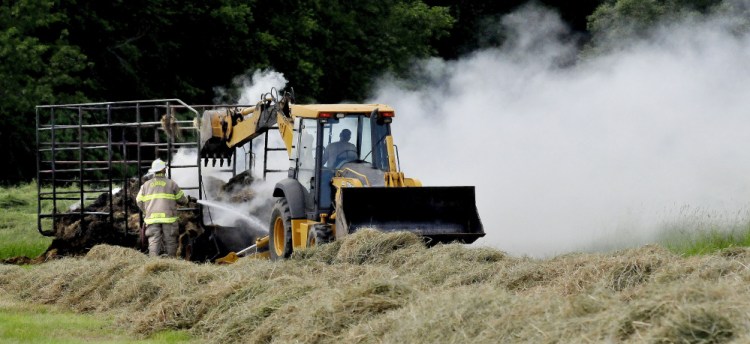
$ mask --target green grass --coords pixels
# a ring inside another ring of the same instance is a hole
[[[36,257],[45,251],[52,241],[52,237],[47,237],[40,234],[37,227],[37,213],[38,209],[37,192],[37,184],[33,182],[12,187],[0,187],[0,236],[0,260],[17,256]],[[77,201],[66,200],[57,202],[58,209],[64,210]],[[44,201],[41,208],[45,213],[50,213],[53,205],[51,201]],[[51,229],[51,220],[46,219],[43,223],[46,229]],[[65,191],[78,190],[74,188],[58,188],[58,191]],[[47,187],[44,191],[50,191]]]
[[[0,343],[81,343],[85,342],[98,343],[181,343],[190,342],[191,338],[186,332],[174,331],[160,332],[146,339],[137,340],[123,332],[116,330],[108,317],[63,312],[49,306],[27,305],[4,299],[0,292]],[[0,260],[16,256],[35,257],[44,252],[51,243],[52,238],[41,235],[37,228],[37,187],[35,182],[14,187],[0,187],[0,233]],[[58,208],[66,207],[76,201],[58,202]],[[45,211],[50,211],[52,206],[50,202],[44,205]],[[30,265],[24,268],[34,269]]]
[[[0,299],[0,343],[82,343],[86,342],[97,343],[186,343],[191,342],[191,336],[185,332],[173,331],[160,332],[146,339],[134,339],[122,332],[115,329],[112,325],[112,320],[106,317],[59,311],[49,306],[27,305],[7,300]]]
[[[16,256],[22,256],[35,257],[44,252],[51,242],[52,238],[42,236],[37,229],[37,187],[35,183],[30,183],[14,187],[0,187],[0,206],[3,210],[0,214],[0,259]]]
[[[702,231],[674,231],[665,233],[660,240],[661,244],[676,253],[688,256],[710,254],[731,247],[750,246],[750,226],[743,229],[735,230],[710,229]]]
[[[750,214],[749,210],[730,211],[712,210],[685,206],[668,221],[664,222],[659,230],[657,242],[674,252],[686,256],[710,254],[728,248],[746,246],[750,245]]]

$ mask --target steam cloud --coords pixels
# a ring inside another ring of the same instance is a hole
[[[246,74],[235,77],[232,82],[232,87],[228,89],[221,87],[214,88],[216,96],[213,103],[220,104],[225,103],[245,105],[254,105],[261,99],[261,95],[269,92],[272,88],[281,89],[286,85],[287,81],[283,74],[270,69],[262,70],[248,71]]]
[[[598,250],[637,245],[654,241],[666,228],[685,227],[731,229],[747,223],[750,197],[750,155],[746,149],[750,136],[750,34],[736,30],[736,18],[712,16],[661,25],[648,39],[632,40],[608,53],[578,58],[579,48],[556,13],[536,7],[526,7],[502,19],[501,23],[511,35],[503,47],[477,51],[456,61],[433,59],[422,62],[415,67],[417,77],[403,81],[384,77],[371,100],[392,105],[398,113],[392,127],[406,176],[420,178],[425,185],[476,185],[478,209],[488,235],[478,243],[493,246],[513,254],[544,256],[580,250]]]
[[[287,175],[269,174],[267,179],[262,181],[263,158],[262,149],[264,137],[262,136],[253,140],[255,156],[253,175],[256,181],[251,185],[251,193],[258,195],[249,202],[242,203],[220,202],[213,200],[220,187],[232,177],[232,173],[224,171],[229,167],[211,166],[202,166],[203,184],[209,201],[205,203],[209,211],[204,211],[206,222],[224,226],[239,226],[255,235],[267,230],[266,225],[270,213],[267,208],[275,183]],[[216,88],[216,102],[253,106],[260,100],[262,95],[268,92],[273,88],[282,89],[287,81],[282,74],[271,70],[259,70],[233,79],[233,89]],[[172,169],[172,178],[180,185],[198,186],[198,171],[194,168]],[[197,150],[181,149],[173,156],[172,165],[188,165],[197,162]],[[237,163],[232,166],[237,174],[249,168],[250,154],[250,143],[237,150]],[[267,165],[269,169],[287,169],[288,157],[283,153],[283,157],[270,154]],[[283,142],[278,135],[270,135],[269,140],[269,147],[283,147]],[[194,197],[199,198],[196,190],[190,190],[185,192]]]

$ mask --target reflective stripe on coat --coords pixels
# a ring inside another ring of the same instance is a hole
[[[154,178],[143,184],[136,198],[139,207],[144,213],[144,222],[147,224],[167,224],[176,222],[179,217],[176,210],[177,204],[188,204],[187,198],[177,184],[163,175],[157,174]]]

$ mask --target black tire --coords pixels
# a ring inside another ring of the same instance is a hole
[[[182,248],[179,250],[181,258],[188,261],[192,260],[192,252],[193,240],[187,235],[184,234],[179,237],[178,242],[178,248]]]
[[[330,226],[317,226],[309,231],[308,236],[307,247],[311,247],[332,242],[334,240],[333,233]]]
[[[272,211],[271,221],[269,227],[269,246],[270,256],[272,260],[284,259],[290,257],[293,251],[292,240],[291,215],[290,208],[286,199],[283,197],[278,199]]]

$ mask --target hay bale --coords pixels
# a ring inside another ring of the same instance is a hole
[[[415,291],[409,285],[393,280],[366,280],[355,285],[327,290],[316,289],[309,293],[309,297],[302,300],[298,303],[289,303],[272,314],[249,336],[251,343],[261,343],[271,341],[280,343],[293,342],[313,343],[320,342],[340,342],[344,335],[351,327],[363,322],[367,322],[384,315],[393,310],[404,307],[414,295]]]
[[[338,251],[335,261],[340,263],[359,264],[377,263],[387,259],[389,255],[398,250],[415,246],[421,248],[425,247],[423,240],[413,233],[407,232],[397,232],[383,233],[373,229],[362,229],[353,234],[348,236],[342,243]]]
[[[735,336],[735,327],[729,319],[723,315],[721,310],[711,310],[701,307],[690,306],[681,309],[670,319],[660,335],[657,335],[657,341],[661,343],[679,343],[702,344],[717,344],[726,343],[732,340]]]
[[[140,230],[138,215],[139,211],[135,199],[138,189],[138,179],[130,178],[127,189],[122,189],[111,195],[107,192],[100,194],[91,205],[85,206],[83,210],[87,212],[102,212],[107,213],[112,212],[113,222],[109,223],[109,216],[89,215],[81,217],[79,210],[72,210],[57,219],[54,226],[55,238],[49,249],[57,249],[60,255],[76,255],[85,254],[92,247],[97,244],[106,244],[136,247]],[[112,206],[110,210],[110,197]]]
[[[17,276],[23,274],[23,268],[13,265],[0,264],[0,287],[4,285],[10,284],[10,282],[14,280]],[[0,291],[4,289],[0,288]]]
[[[294,251],[290,259],[300,261],[311,261],[322,262],[328,264],[333,264],[335,261],[344,240],[339,240],[324,244],[305,249]]]
[[[231,178],[219,188],[226,193],[231,193],[237,189],[244,189],[252,184],[255,180],[249,169],[243,172],[238,174]]]
[[[747,260],[750,256],[750,248],[746,247],[739,247],[735,246],[733,247],[729,247],[719,251],[719,256],[731,259],[743,260]]]
[[[49,249],[56,249],[59,255],[70,256],[83,255],[92,247],[98,244],[116,245],[135,248],[146,249],[141,240],[141,216],[135,199],[141,184],[145,179],[140,181],[136,178],[130,178],[126,187],[111,195],[107,192],[102,193],[90,204],[83,208],[84,212],[112,213],[112,217],[105,215],[82,215],[79,209],[70,211],[57,218],[53,229],[55,237]],[[207,260],[217,255],[217,248],[225,255],[229,249],[216,244],[202,224],[202,212],[197,211],[180,211],[178,220],[180,237],[178,250],[184,258],[200,261]],[[218,200],[225,199],[237,202],[253,201],[253,207],[260,213],[269,215],[272,204],[271,198],[266,200],[258,199],[249,185],[255,180],[247,173],[241,173],[227,183],[217,180],[213,180],[215,190],[220,190],[216,196]],[[188,196],[187,208],[200,209],[196,199]],[[254,241],[256,237],[248,238],[243,237],[238,241],[250,243]]]
[[[107,192],[103,193],[91,204],[85,207],[84,211],[109,213],[111,210],[113,215],[111,224],[109,216],[90,215],[81,217],[77,210],[62,215],[55,223],[55,238],[49,249],[57,249],[60,255],[83,255],[92,247],[98,244],[116,245],[135,248],[141,246],[141,216],[135,200],[135,196],[139,190],[138,179],[129,179],[128,195],[125,189],[119,191],[112,195],[112,209],[110,209],[110,196]],[[201,216],[199,210],[190,212],[180,212],[178,221],[181,234],[186,233],[192,237],[196,237],[203,233],[201,226]],[[197,199],[188,196],[188,207],[198,209]]]
[[[539,342],[529,337],[513,337],[501,329],[512,328],[529,327],[529,318],[523,318],[520,314],[507,312],[509,306],[513,304],[513,296],[506,292],[474,286],[463,286],[446,290],[437,290],[431,293],[414,294],[413,300],[404,305],[370,321],[361,323],[350,328],[344,335],[341,342],[352,343],[372,343],[376,342],[395,343],[462,343],[466,342],[481,343]]]
[[[621,266],[615,269],[612,273],[610,287],[616,291],[622,291],[639,285],[647,281],[656,268],[657,265],[649,261],[646,262],[642,261],[629,261],[621,264]]]
[[[129,249],[104,245],[94,247],[86,257],[60,259],[28,269],[0,265],[0,291],[24,302],[56,304],[72,310],[101,313],[115,318],[117,324],[137,338],[165,329],[188,329],[199,341],[213,343],[242,342],[355,343],[395,342],[418,343],[453,342],[491,343],[510,342],[556,343],[560,342],[689,343],[746,342],[750,337],[750,264],[743,254],[679,257],[654,246],[603,254],[571,254],[544,260],[510,257],[497,250],[451,244],[425,248],[420,239],[389,233],[366,231],[346,237],[342,241],[297,252],[291,260],[274,262],[244,258],[230,266],[200,265],[174,259],[152,258]]]
[[[625,295],[630,295],[637,292],[634,288],[649,287],[648,285],[656,283],[669,283],[685,278],[684,272],[680,272],[670,271],[669,267],[674,266],[674,263],[680,260],[679,257],[665,248],[657,245],[647,245],[642,247],[633,249],[623,250],[606,255],[606,264],[604,265],[609,282],[603,286],[621,292]]]
[[[84,259],[89,260],[109,261],[114,260],[124,260],[130,262],[142,262],[146,256],[139,251],[129,248],[128,248],[103,244],[94,246],[85,256]]]
[[[436,286],[440,285],[449,287],[482,283],[493,278],[498,272],[498,263],[509,258],[502,252],[489,248],[473,248],[460,244],[450,244],[446,245],[440,244],[428,249],[419,245],[415,245],[393,252],[384,263],[392,267],[401,275],[412,273],[417,274],[426,282]]]

